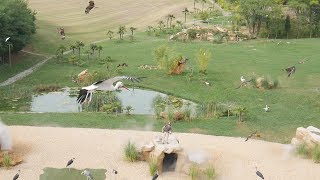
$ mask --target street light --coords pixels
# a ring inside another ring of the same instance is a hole
[[[12,44],[9,42],[7,41],[11,38],[9,37],[7,37],[5,41],[5,43],[6,41],[9,48],[8,52],[9,50],[9,61],[10,67],[12,67],[11,56],[11,50]]]

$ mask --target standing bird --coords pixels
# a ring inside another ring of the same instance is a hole
[[[270,108],[267,104],[263,109],[266,111],[264,112],[268,112]]]
[[[243,86],[246,86],[248,82],[250,82],[254,79],[251,79],[247,81],[244,77],[245,76],[241,76],[240,78],[241,84],[240,83],[239,87],[235,88],[238,89]]]
[[[258,133],[256,132],[258,131],[255,131],[249,135],[246,139],[245,142],[249,140],[249,138],[250,138]]]
[[[112,171],[114,174],[118,174],[117,170],[113,169],[113,171]]]
[[[289,68],[284,69],[287,73],[288,74],[287,77],[289,77],[293,74],[295,73],[296,69],[296,67],[294,66],[290,66],[292,67],[287,67]]]
[[[20,174],[20,170],[18,170],[18,171],[13,178],[13,180],[17,180],[18,179]]]
[[[260,177],[261,179],[265,179],[264,178],[263,174],[259,171],[258,172],[257,167],[255,167],[256,169],[256,175]]]
[[[82,103],[86,102],[87,98],[90,98],[88,103],[90,103],[92,98],[92,93],[96,90],[113,91],[121,89],[119,88],[124,88],[128,90],[130,90],[126,87],[125,87],[123,83],[118,80],[125,79],[130,80],[133,82],[141,82],[141,79],[146,77],[138,77],[138,78],[126,76],[117,76],[106,80],[101,80],[92,84],[92,85],[86,87],[82,87],[82,88],[79,92],[79,94],[76,101],[81,104],[84,104]],[[114,87],[113,83],[117,82],[115,86]]]
[[[80,173],[83,174],[87,177],[87,180],[94,180],[94,179],[90,171],[86,170],[85,170],[82,172]]]
[[[158,172],[158,170],[152,178],[152,180],[156,180],[158,177],[159,176]]]
[[[68,167],[69,165],[69,170],[70,172],[70,165],[74,162],[75,158],[70,159],[67,163],[66,167]]]

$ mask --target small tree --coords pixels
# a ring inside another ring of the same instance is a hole
[[[79,52],[78,56],[79,60],[81,57],[81,48],[85,46],[83,42],[80,41],[76,41],[76,46],[78,49],[78,54]]]
[[[98,50],[99,56],[100,59],[101,49],[102,51],[103,47],[99,45],[100,46],[97,46],[96,50]]]
[[[162,29],[164,26],[164,22],[162,20],[158,22],[158,25],[160,26],[158,26],[160,31],[162,31]]]
[[[170,27],[172,27],[172,20],[176,17],[172,14],[167,15],[169,16],[170,22]]]
[[[184,14],[185,19],[184,17],[185,20],[185,24],[186,22],[186,17],[188,12],[189,14],[189,10],[187,8],[183,8],[185,9],[182,11]]]
[[[135,30],[136,30],[138,29],[134,27],[130,27],[131,35],[133,36]]]
[[[239,107],[234,111],[236,111],[236,115],[237,114],[239,118],[239,122],[243,122],[244,119],[243,118],[244,114],[247,113],[247,109],[243,107]]]
[[[134,109],[133,107],[129,105],[130,106],[126,106],[125,109],[127,115],[130,115],[131,111],[135,110]]]
[[[108,38],[111,40],[114,36],[114,32],[110,30],[108,30],[107,33]]]
[[[123,36],[126,31],[126,27],[124,26],[119,26],[118,33],[120,37],[120,39],[123,39]]]
[[[198,64],[199,72],[205,74],[207,73],[208,65],[209,61],[211,57],[211,54],[209,50],[206,50],[200,49],[196,55],[197,62]]]
[[[69,49],[72,50],[73,56],[75,53],[75,49],[78,48],[74,45],[70,45]]]
[[[95,50],[97,50],[97,45],[95,44],[90,44],[91,53],[94,54]]]
[[[285,20],[285,30],[287,38],[288,40],[289,33],[291,29],[290,16],[287,15],[286,19]]]

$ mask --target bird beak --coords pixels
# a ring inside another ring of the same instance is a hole
[[[126,89],[129,91],[131,91],[125,86],[120,87]]]

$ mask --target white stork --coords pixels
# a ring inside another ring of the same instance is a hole
[[[105,80],[101,80],[96,82],[89,86],[83,87],[82,88],[79,92],[79,94],[76,101],[81,104],[85,103],[88,97],[89,99],[90,97],[89,102],[90,104],[92,97],[92,93],[96,90],[112,91],[119,90],[122,88],[129,90],[128,88],[124,86],[124,84],[120,81],[118,80],[127,79],[125,80],[130,80],[133,82],[141,82],[141,79],[146,77],[139,77],[122,76],[118,76]],[[118,82],[114,85],[112,85],[116,82]]]

